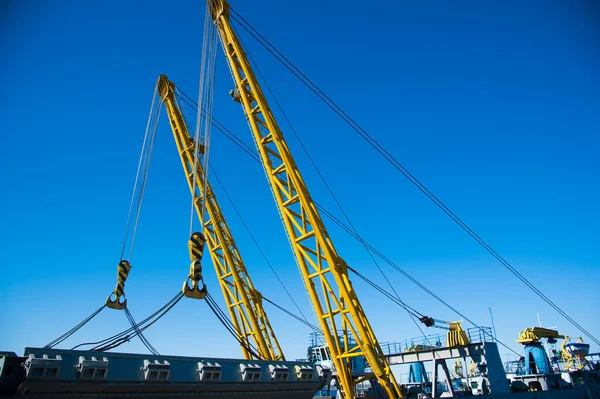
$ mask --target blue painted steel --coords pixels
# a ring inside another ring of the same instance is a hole
[[[424,363],[422,362],[417,362],[411,364],[409,368],[409,383],[427,383],[429,382]]]
[[[526,373],[531,374],[552,374],[552,370],[549,359],[545,350],[543,346],[540,342],[526,344],[524,349],[525,353],[525,369]]]

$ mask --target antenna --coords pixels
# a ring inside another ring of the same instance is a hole
[[[490,315],[491,321],[493,332],[494,339],[497,340],[497,336],[496,332],[495,325],[494,321],[491,307],[488,307]]]

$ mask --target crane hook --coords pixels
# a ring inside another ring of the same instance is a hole
[[[188,247],[191,263],[188,278],[183,284],[182,291],[186,297],[197,299],[204,299],[207,294],[207,288],[203,281],[201,260],[202,260],[203,253],[206,240],[203,234],[199,232],[194,232],[191,236],[188,242]]]

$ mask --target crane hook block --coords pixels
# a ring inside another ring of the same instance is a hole
[[[124,289],[125,283],[128,277],[130,271],[132,267],[127,260],[122,260],[117,267],[117,275],[118,281],[114,290],[108,298],[107,297],[106,304],[107,306],[114,309],[120,310],[124,309],[127,305],[127,301],[125,297]]]
[[[194,232],[191,236],[188,242],[188,247],[191,261],[190,270],[187,281],[183,285],[182,292],[188,297],[198,299],[203,299],[207,294],[207,290],[206,286],[203,282],[202,270],[202,266],[201,262],[206,240],[204,235],[199,232]]]
[[[199,232],[194,232],[191,236],[188,242],[188,247],[190,255],[190,260],[193,262],[197,261],[201,261],[203,254],[205,244],[206,240],[204,235]]]

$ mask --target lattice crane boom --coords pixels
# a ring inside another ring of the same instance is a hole
[[[236,86],[233,95],[234,99],[242,104],[271,187],[306,288],[316,313],[327,344],[330,349],[340,388],[345,398],[353,398],[354,388],[351,372],[351,361],[353,357],[364,356],[383,390],[389,398],[403,397],[401,392],[350,281],[346,262],[338,255],[279,127],[264,96],[239,40],[230,24],[229,15],[229,4],[224,0],[207,0],[214,21]],[[336,333],[340,328],[343,332],[341,337]]]
[[[205,173],[201,162],[196,162],[197,170],[194,174],[195,141],[190,134],[175,96],[175,86],[165,75],[161,75],[157,82],[158,90],[166,110],[189,187],[195,199],[194,206],[203,227],[209,252],[233,323],[239,338],[244,344],[241,345],[243,354],[246,359],[253,359],[252,355],[248,349],[250,343],[255,347],[260,358],[267,360],[285,360],[279,344],[262,305],[262,296],[254,287],[238,250],[232,234],[225,220],[210,184],[205,184]],[[202,210],[202,202],[206,198],[205,206],[208,216],[205,220]]]

